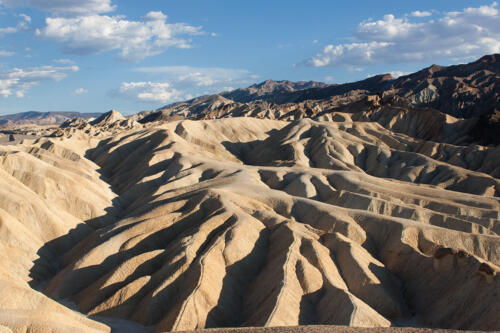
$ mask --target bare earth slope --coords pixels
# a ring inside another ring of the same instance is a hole
[[[404,327],[481,330],[500,330],[500,146],[478,144],[472,132],[479,120],[458,118],[433,110],[413,106],[403,97],[354,93],[319,101],[306,101],[287,105],[234,103],[218,96],[193,106],[197,111],[175,108],[192,119],[157,118],[141,122],[141,116],[126,118],[113,111],[90,123],[82,119],[69,120],[49,136],[0,147],[0,331],[82,332],[137,331],[186,331],[205,328],[244,327],[295,327],[299,325],[334,325],[371,328]]]
[[[73,301],[83,313],[134,320],[157,331],[184,330],[207,327],[268,326],[319,324],[382,327],[397,325],[470,329],[498,329],[499,218],[498,179],[469,165],[454,166],[437,158],[411,151],[422,145],[418,140],[402,135],[387,136],[380,124],[357,122],[337,123],[306,120],[291,122],[238,118],[221,120],[179,121],[144,130],[127,132],[102,141],[86,155],[101,167],[101,171],[119,197],[111,203],[113,196],[98,179],[92,177],[92,162],[68,152],[59,152],[89,166],[86,189],[94,193],[110,193],[107,197],[92,198],[92,203],[116,208],[96,222],[102,210],[85,215],[70,208],[70,202],[91,196],[76,190],[77,198],[43,197],[59,193],[35,188],[40,199],[59,204],[57,212],[70,211],[81,221],[93,221],[84,240],[72,239],[73,248],[56,251],[62,269],[42,289],[50,298]],[[4,162],[4,168],[29,186],[34,176],[18,175]],[[19,163],[28,166],[33,152]],[[30,271],[37,272],[44,264],[36,263]],[[400,154],[408,154],[401,162]],[[70,145],[71,139],[61,142]]]
[[[96,165],[82,157],[63,143],[54,143],[49,140],[42,139],[35,142],[22,145],[0,147],[0,282],[2,293],[0,300],[0,324],[8,326],[14,331],[34,331],[38,332],[65,331],[69,330],[87,332],[105,330],[106,326],[93,322],[61,305],[33,289],[37,283],[53,275],[63,263],[61,255],[67,251],[75,244],[93,231],[93,228],[82,222],[93,220],[98,224],[101,217],[106,216],[106,209],[111,206],[114,195],[107,184],[100,180]],[[73,149],[80,146],[82,151],[89,145],[85,143],[71,142]]]

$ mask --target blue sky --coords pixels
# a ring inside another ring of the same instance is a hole
[[[359,80],[375,74],[391,72],[395,75],[412,72],[435,63],[446,65],[467,62],[485,54],[500,53],[500,16],[498,3],[491,1],[381,1],[277,0],[273,1],[205,0],[166,1],[161,0],[0,0],[0,115],[28,110],[98,112],[116,109],[126,114],[157,108],[163,105],[192,97],[245,86],[268,79],[309,80],[337,83]]]

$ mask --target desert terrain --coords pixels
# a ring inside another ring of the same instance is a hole
[[[91,119],[66,119],[57,127],[18,129],[18,140],[10,143],[5,132],[0,136],[0,332],[31,332],[188,331],[211,328],[218,332],[248,332],[244,327],[268,327],[264,332],[292,331],[299,332],[425,332],[429,329],[500,331],[500,55],[489,55],[469,64],[447,67],[435,66],[395,79],[386,74],[342,86],[312,82],[271,81],[220,95],[206,96],[126,117],[114,110]]]

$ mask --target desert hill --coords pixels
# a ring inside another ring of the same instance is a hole
[[[185,331],[206,328],[251,327],[286,327],[301,332],[299,325],[333,325],[374,328],[378,331],[399,332],[398,327],[474,330],[500,330],[500,149],[497,135],[485,129],[498,121],[495,112],[465,118],[437,105],[422,105],[410,97],[438,72],[437,81],[451,73],[447,83],[484,71],[492,87],[489,92],[475,80],[477,92],[471,99],[487,105],[497,92],[497,56],[489,56],[471,64],[427,69],[398,79],[380,76],[353,84],[354,89],[320,98],[277,102],[283,96],[319,96],[335,86],[298,89],[306,83],[293,84],[295,91],[284,91],[268,81],[270,92],[248,102],[236,101],[224,95],[207,96],[127,118],[113,110],[92,121],[77,118],[65,121],[58,129],[12,145],[0,145],[0,280],[3,296],[0,300],[0,330],[56,332]],[[375,83],[390,86],[391,93],[371,91],[362,86]],[[449,98],[452,106],[456,94],[447,95],[438,90],[441,99]]]

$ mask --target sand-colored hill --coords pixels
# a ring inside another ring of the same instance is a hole
[[[374,122],[322,122],[307,120],[291,122],[242,118],[214,120],[176,121],[143,130],[130,130],[104,140],[48,139],[1,148],[3,193],[1,202],[3,243],[2,280],[18,307],[4,301],[0,321],[11,328],[17,325],[4,311],[20,312],[22,325],[41,325],[29,311],[50,311],[71,319],[63,324],[83,329],[105,329],[104,325],[85,319],[50,299],[70,301],[84,314],[133,320],[156,331],[185,330],[208,327],[281,326],[311,324],[381,327],[400,325],[464,329],[498,329],[500,242],[498,159],[499,148],[465,147],[421,141],[402,134],[394,134]],[[30,285],[39,286],[45,295],[30,289]],[[33,304],[33,293],[45,305]],[[12,288],[22,288],[25,298]],[[45,284],[39,284],[59,269]]]
[[[98,225],[108,220],[106,211],[111,205],[115,195],[101,179],[97,171],[98,167],[78,153],[86,150],[88,144],[73,141],[70,147],[79,148],[74,151],[64,143],[56,143],[45,139],[21,145],[0,147],[0,282],[2,293],[0,300],[0,324],[8,327],[16,332],[32,331],[36,332],[69,331],[67,330],[86,332],[106,330],[106,326],[87,319],[35,290],[36,285],[54,274],[62,264],[62,254],[68,251],[79,241],[92,232],[91,221]]]
[[[325,99],[280,104],[261,100],[242,104],[217,95],[126,118],[113,110],[92,122],[82,119],[70,119],[56,129],[45,129],[12,142],[0,141],[0,332],[92,332],[187,331],[206,328],[251,327],[279,327],[273,331],[304,331],[299,325],[341,325],[316,329],[348,330],[345,326],[370,328],[386,332],[399,332],[398,327],[481,330],[500,330],[500,148],[492,138],[485,146],[475,133],[483,124],[480,118],[460,119],[435,109],[416,107],[405,96],[383,96],[355,91]]]

